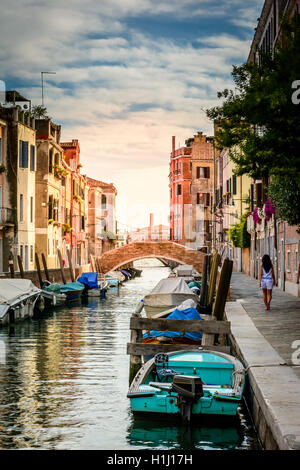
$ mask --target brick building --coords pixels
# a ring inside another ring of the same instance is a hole
[[[86,236],[88,219],[88,196],[87,181],[85,176],[80,174],[82,165],[80,161],[80,146],[78,140],[74,139],[72,141],[60,143],[64,154],[64,160],[70,169],[70,181],[69,185],[70,195],[70,212],[69,214],[67,205],[66,210],[65,219],[69,221],[70,225],[70,236],[65,238],[68,238],[69,244],[68,248],[72,254],[72,261],[74,265],[83,265],[88,263],[88,240]]]
[[[175,135],[172,138],[172,151],[170,157],[170,170],[169,177],[170,199],[170,240],[185,245],[190,243],[192,238],[192,230],[191,223],[192,219],[191,208],[191,183],[192,179],[191,162],[191,146],[186,146],[176,149],[175,140]]]
[[[213,146],[208,137],[199,131],[193,138],[186,141],[191,147],[191,170],[192,174],[191,189],[192,219],[192,229],[194,236],[194,242],[189,244],[193,248],[197,249],[205,246],[210,247],[212,240],[212,202],[214,173],[213,154]]]

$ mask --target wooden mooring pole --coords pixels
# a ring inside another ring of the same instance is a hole
[[[142,356],[140,355],[131,354],[130,356],[129,373],[129,385],[130,385],[135,376],[141,367],[142,365]],[[131,332],[131,344],[135,344],[143,342],[142,341],[142,330],[138,329],[132,329]],[[134,313],[131,318],[139,318],[142,316],[138,313]]]
[[[17,257],[20,273],[21,278],[24,279],[24,272],[22,259],[20,255],[17,255]]]
[[[35,260],[37,271],[38,276],[40,285],[41,288],[43,284],[41,272],[39,259],[38,254],[36,251],[35,256]]]
[[[8,262],[9,265],[10,275],[11,278],[14,278],[14,263],[13,258],[10,254]]]
[[[44,269],[45,276],[47,281],[51,282],[50,279],[49,273],[48,271],[46,258],[43,252],[42,255],[41,253],[42,261]]]
[[[66,284],[66,280],[64,270],[63,262],[61,252],[58,248],[57,252],[59,260],[61,274],[63,283]]]
[[[73,282],[75,282],[75,278],[72,264],[72,257],[69,249],[67,249],[67,253],[69,264],[69,269],[72,283]]]

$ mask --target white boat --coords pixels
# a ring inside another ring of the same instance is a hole
[[[194,300],[196,304],[199,302],[199,298],[188,286],[184,279],[178,277],[170,278],[162,279],[150,293],[145,296],[141,304],[144,307],[147,317],[150,318],[162,311],[175,308],[188,299]]]
[[[99,285],[99,289],[90,289],[86,291],[86,295],[89,297],[100,297],[104,298],[105,296],[105,294],[108,288],[108,282],[106,280],[102,280],[98,281]]]
[[[175,268],[174,268],[173,272],[176,277],[180,277],[184,279],[187,282],[191,282],[195,280],[196,279],[200,279],[201,277],[199,273],[194,269],[193,265],[180,265]]]
[[[34,285],[31,280],[25,279],[0,279],[0,326],[33,317],[34,311],[40,301],[41,290]]]

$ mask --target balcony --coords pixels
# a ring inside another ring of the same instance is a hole
[[[2,207],[0,209],[0,226],[13,226],[15,223],[15,210],[13,209]]]

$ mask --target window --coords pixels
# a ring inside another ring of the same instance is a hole
[[[24,213],[23,198],[23,194],[20,194],[20,221],[22,222],[24,219]]]
[[[2,139],[0,136],[0,164],[2,164]]]
[[[49,196],[48,209],[48,217],[49,219],[53,219],[53,196],[51,195]]]
[[[20,257],[23,263],[23,245],[20,245]]]
[[[203,206],[208,207],[210,204],[210,194],[208,193],[197,193],[197,204],[201,205],[205,205]]]
[[[81,216],[81,230],[85,230],[85,216]]]
[[[210,168],[208,167],[202,167],[198,166],[196,171],[197,171],[196,177],[197,179],[202,178],[210,178]]]
[[[59,165],[59,153],[56,153],[55,156],[55,165]]]
[[[30,223],[33,223],[33,197],[30,197]]]
[[[53,204],[53,219],[56,221],[60,220],[58,218],[58,214],[59,216],[58,212],[59,211],[58,209],[58,201],[59,203],[58,199],[54,199]]]
[[[101,205],[103,210],[106,209],[107,199],[106,195],[103,194],[101,197]]]
[[[181,185],[179,185],[181,184],[177,185],[177,196],[181,195]]]
[[[20,168],[28,168],[28,142],[27,142],[20,140],[19,143],[19,164]]]
[[[33,263],[33,245],[31,245],[30,248],[30,263]]]
[[[31,145],[30,150],[30,169],[31,171],[35,171],[35,146],[33,145]]]

